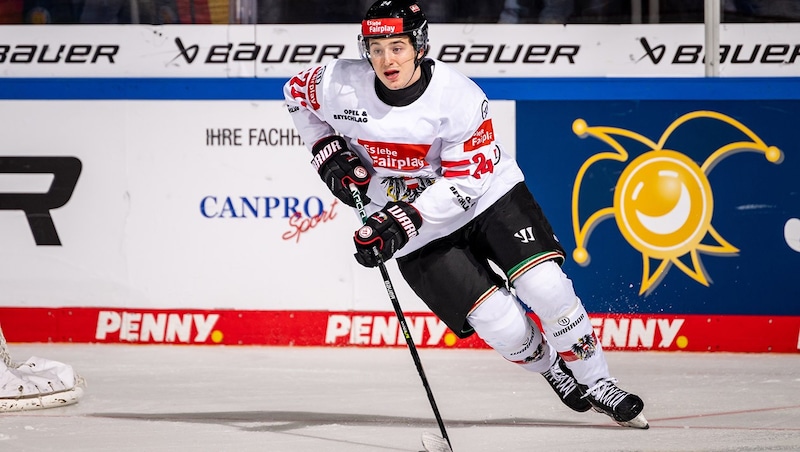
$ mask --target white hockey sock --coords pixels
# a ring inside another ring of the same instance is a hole
[[[555,354],[543,338],[541,332],[514,296],[504,289],[500,289],[493,294],[472,312],[467,319],[481,339],[508,360],[518,364],[527,370],[538,372],[545,372],[555,360]]]
[[[583,385],[592,386],[601,379],[610,377],[606,360],[600,343],[593,330],[589,317],[577,296],[572,310],[554,321],[543,321],[544,328],[548,328],[547,336],[572,372],[576,380]]]
[[[580,300],[576,295],[571,282],[555,262],[549,261],[538,265],[517,278],[514,283],[518,297],[524,303],[539,317],[547,340],[563,358],[579,383],[590,386],[600,379],[610,377],[606,360],[601,345],[595,335],[588,315]]]

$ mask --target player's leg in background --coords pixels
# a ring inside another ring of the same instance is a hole
[[[48,408],[71,405],[78,402],[82,395],[85,382],[79,375],[74,372],[72,366],[56,361],[34,356],[22,363],[17,363],[13,361],[1,328],[0,329],[0,412],[21,411]]]

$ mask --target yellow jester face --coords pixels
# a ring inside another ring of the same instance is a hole
[[[657,142],[633,131],[611,126],[590,126],[580,117],[573,122],[573,132],[582,138],[590,136],[596,137],[609,145],[610,150],[598,153],[587,159],[578,171],[573,188],[572,211],[576,246],[572,256],[579,265],[587,266],[591,260],[586,245],[594,225],[613,216],[626,241],[642,254],[643,272],[640,293],[646,294],[655,288],[671,266],[675,266],[699,283],[708,286],[709,280],[701,264],[699,253],[730,255],[737,253],[738,249],[726,241],[711,224],[713,209],[713,195],[707,175],[722,158],[742,151],[762,153],[768,161],[778,164],[783,161],[783,152],[775,146],[769,146],[742,123],[731,117],[713,111],[694,111],[679,117],[668,126]],[[615,186],[613,206],[601,208],[590,214],[584,223],[580,220],[578,208],[582,182],[589,168],[596,162],[607,160],[624,163],[628,161],[629,153],[615,136],[632,139],[651,149],[626,165]],[[713,119],[729,125],[740,132],[743,139],[728,143],[716,149],[700,166],[683,153],[665,148],[665,144],[673,132],[683,124],[696,119]],[[651,269],[651,260],[659,263]]]
[[[631,245],[645,255],[659,259],[668,259],[680,256],[696,248],[708,231],[713,211],[713,198],[711,188],[707,178],[699,166],[683,154],[673,151],[661,150],[643,154],[631,162],[622,173],[616,185],[614,202],[617,224],[622,234]]]

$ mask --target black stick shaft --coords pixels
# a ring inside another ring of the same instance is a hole
[[[408,347],[425,390],[442,436],[452,448],[445,426],[439,411],[432,391],[425,374],[421,360],[400,305],[387,269],[381,256],[377,248],[373,248],[383,280],[383,281]],[[367,219],[365,208],[360,193],[352,183],[349,187],[363,224]]]

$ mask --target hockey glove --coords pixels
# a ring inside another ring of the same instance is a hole
[[[356,231],[354,238],[356,249],[355,259],[362,265],[366,267],[375,267],[382,261],[390,259],[396,251],[403,247],[411,237],[418,235],[418,230],[422,224],[422,219],[418,211],[410,204],[403,202],[389,202],[379,211],[370,216],[362,227]],[[380,262],[375,253],[376,248],[380,257]]]
[[[339,136],[330,136],[319,141],[314,145],[312,150],[313,158],[311,163],[331,192],[344,203],[352,207],[357,207],[348,187],[351,183],[355,185],[361,194],[364,205],[368,204],[370,200],[366,193],[371,176],[356,153],[348,148],[345,140]]]

